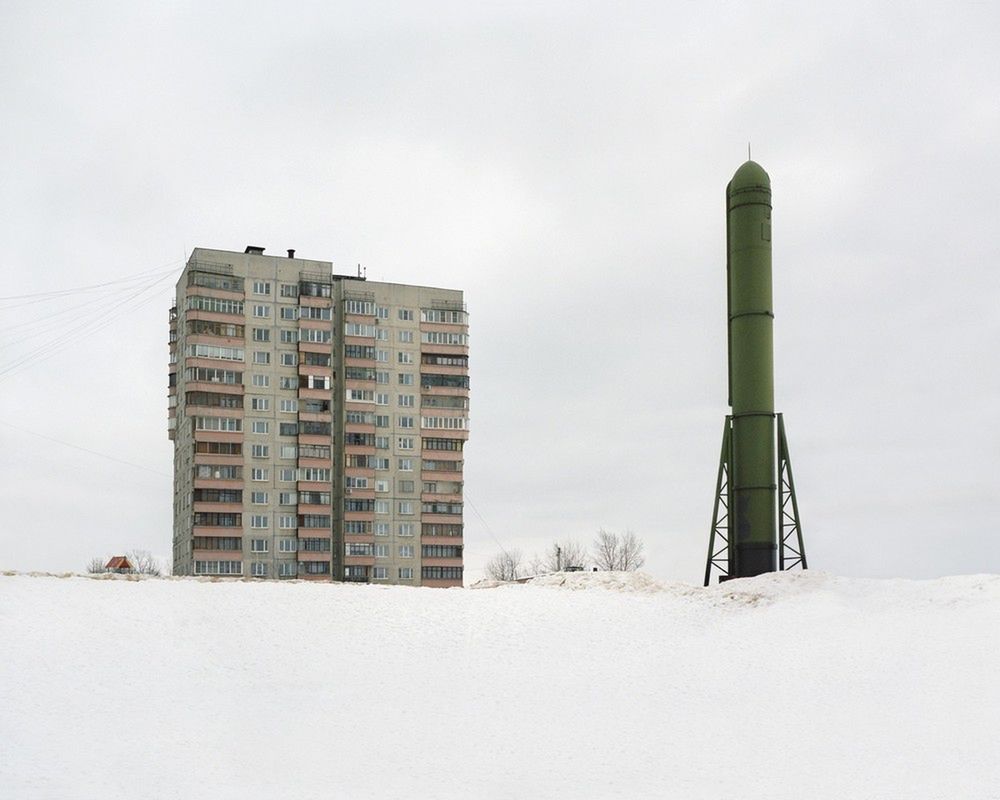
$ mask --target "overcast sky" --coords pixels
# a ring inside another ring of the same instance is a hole
[[[590,541],[599,527],[635,530],[648,546],[647,570],[658,577],[701,580],[726,401],[724,187],[748,150],[770,172],[773,190],[776,403],[785,416],[811,565],[843,575],[924,577],[1000,570],[1000,376],[1000,7],[995,3],[902,3],[770,4],[754,8],[708,3],[302,3],[79,3],[5,2],[0,29],[0,87],[5,298],[151,275],[91,293],[0,301],[0,568],[82,570],[89,558],[137,547],[170,556],[172,445],[167,438],[167,317],[175,275],[191,248],[295,250],[349,272],[360,262],[371,279],[462,288],[470,311],[472,430],[466,460],[466,520],[467,579],[475,579],[498,544],[530,554],[557,537]]]

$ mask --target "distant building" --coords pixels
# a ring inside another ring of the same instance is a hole
[[[169,436],[175,443],[173,573],[393,583],[430,586],[463,585],[463,451],[469,428],[468,324],[462,291],[369,281],[356,275],[333,275],[331,262],[265,255],[263,248],[247,247],[244,253],[195,248],[177,285],[176,305],[170,312]]]
[[[126,556],[114,556],[109,560],[105,566],[105,571],[110,572],[126,574],[134,571],[133,567]]]

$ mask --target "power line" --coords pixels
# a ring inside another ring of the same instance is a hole
[[[78,450],[118,463],[168,478],[172,476],[139,464],[121,459],[114,456],[87,448],[62,440],[33,431],[18,427],[0,419],[0,424],[11,429],[69,447]]]
[[[155,275],[168,274],[178,271],[178,261],[174,261],[166,265],[111,281],[79,287],[54,290],[43,292],[11,296],[0,296],[0,301],[7,301],[38,298],[45,299],[58,296],[78,294],[125,283],[133,283]],[[9,308],[18,306],[9,306]]]

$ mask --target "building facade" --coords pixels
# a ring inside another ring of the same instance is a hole
[[[371,582],[432,586],[462,586],[463,558],[463,452],[469,429],[468,325],[462,291],[368,281],[362,277],[333,274],[331,262],[265,255],[262,247],[247,247],[244,253],[196,248],[182,273],[170,319],[169,434],[174,443],[173,574]]]

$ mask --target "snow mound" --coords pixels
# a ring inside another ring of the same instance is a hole
[[[707,587],[658,581],[640,573],[569,573],[478,591],[331,584],[21,575],[0,575],[0,796],[15,798],[314,798],[647,798],[779,800],[862,798],[1000,798],[1000,681],[1000,575],[965,576],[926,581],[848,579],[811,571],[768,575]]]

